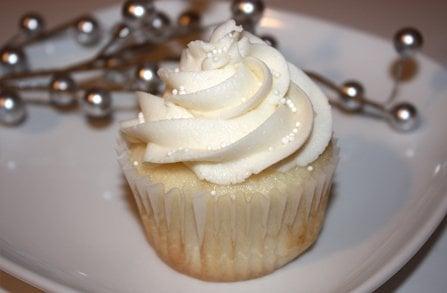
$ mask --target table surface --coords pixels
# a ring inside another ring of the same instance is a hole
[[[378,0],[374,1],[358,0],[340,0],[336,1],[316,0],[267,0],[266,4],[294,10],[304,14],[354,27],[387,38],[391,38],[394,31],[401,27],[410,25],[419,28],[424,35],[425,43],[423,52],[431,57],[447,69],[447,38],[445,37],[447,1],[441,0],[427,0],[423,1],[405,0]],[[446,218],[420,251],[395,275],[376,291],[379,292],[445,292],[447,287],[447,279],[445,275],[447,268],[447,245]],[[53,0],[0,0],[0,41],[5,40],[15,32],[17,20],[21,14],[27,11],[37,11],[42,13],[50,26],[79,15],[102,7],[120,3],[115,0],[65,1]],[[40,292],[39,290],[5,273],[0,271],[0,293],[4,290],[8,292]]]

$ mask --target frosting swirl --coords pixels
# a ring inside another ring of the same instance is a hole
[[[256,174],[273,165],[284,171],[298,165],[305,166],[317,158],[325,149],[332,135],[332,121],[330,107],[326,98],[316,85],[301,71],[287,62],[279,52],[248,32],[244,32],[232,19],[214,29],[209,42],[192,41],[182,53],[178,69],[161,68],[158,73],[167,86],[164,96],[160,97],[145,93],[139,93],[139,102],[142,111],[138,118],[122,123],[121,128],[127,139],[147,144],[144,161],[156,164],[182,162],[200,178],[216,184],[229,184],[242,182],[252,174]]]

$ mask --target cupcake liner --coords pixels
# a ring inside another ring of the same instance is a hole
[[[320,230],[323,220],[338,155],[338,150],[333,142],[329,159],[319,165],[312,171],[307,171],[302,179],[292,184],[286,184],[280,181],[275,182],[275,187],[264,194],[256,192],[237,192],[229,194],[212,195],[208,190],[181,190],[177,188],[166,190],[163,184],[151,181],[148,175],[142,175],[131,161],[128,145],[119,137],[117,147],[118,159],[133,193],[149,241],[162,259],[174,268],[185,273],[205,280],[220,281],[234,281],[253,278],[270,273],[296,257],[314,242]]]

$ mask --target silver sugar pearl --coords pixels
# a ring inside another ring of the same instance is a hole
[[[101,37],[100,25],[95,18],[88,16],[84,16],[76,21],[75,26],[76,41],[80,44],[87,47],[96,45],[100,41]]]
[[[238,23],[243,24],[255,25],[261,18],[265,8],[263,1],[259,0],[236,0],[231,3],[231,9],[233,16]]]
[[[402,132],[406,132],[414,130],[418,127],[420,122],[416,107],[411,104],[406,102],[402,102],[393,106],[389,111],[388,120],[391,126],[395,129]]]
[[[26,58],[26,56],[21,48],[11,47],[8,46],[3,48],[0,51],[0,62],[1,66],[5,68],[7,72],[19,72],[26,71],[28,68],[28,64]]]
[[[415,28],[408,27],[399,30],[395,35],[393,40],[395,49],[398,53],[404,57],[407,57],[411,55],[421,48],[423,44],[423,38],[421,33]]]
[[[162,83],[157,74],[158,69],[158,65],[153,63],[145,63],[138,66],[135,71],[134,82],[134,90],[149,92],[153,94],[159,94],[162,89]]]
[[[261,36],[261,39],[269,45],[275,48],[277,48],[278,43],[276,39],[273,36],[269,35],[265,35]]]
[[[342,99],[344,108],[349,111],[353,112],[357,112],[363,109],[363,104],[362,100],[364,93],[364,88],[358,81],[350,80],[343,83],[341,89],[342,93],[341,98]]]
[[[20,18],[19,23],[19,27],[20,31],[29,36],[34,36],[40,34],[45,28],[45,24],[44,20],[39,14],[33,13],[27,13]]]
[[[171,22],[167,14],[164,13],[160,11],[156,11],[151,18],[147,21],[146,26],[146,27],[149,31],[149,32],[158,37],[160,37],[166,35],[170,30]]]
[[[84,95],[81,101],[82,101],[81,105],[86,115],[91,118],[102,118],[106,117],[110,115],[112,110],[112,103],[111,94],[107,91],[103,89],[93,88],[85,91]]]
[[[121,13],[124,21],[129,25],[133,26],[133,27],[141,25],[141,24],[151,17],[155,9],[153,5],[152,1],[136,0],[129,0],[123,3]]]
[[[67,73],[57,73],[52,76],[49,85],[49,92],[50,100],[51,104],[57,107],[66,107],[72,105],[76,100],[77,87],[76,83],[71,76]]]
[[[26,116],[26,112],[25,105],[22,99],[18,95],[18,94],[13,91],[4,89],[5,90],[0,90],[0,123],[11,126],[12,125],[16,125],[20,123],[24,120]]]
[[[191,10],[187,10],[189,11],[185,11],[178,16],[177,23],[179,27],[186,28],[194,28],[199,26],[201,21],[201,17],[199,13]]]

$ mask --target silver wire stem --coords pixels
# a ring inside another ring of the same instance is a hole
[[[325,86],[333,91],[337,93],[338,96],[342,96],[344,93],[340,87],[334,82],[318,73],[312,71],[306,70],[305,73],[315,81]],[[351,98],[364,105],[371,108],[375,113],[372,114],[377,114],[384,115],[387,113],[387,109],[382,105],[369,99],[364,96],[352,97]],[[359,113],[367,111],[364,107],[360,112],[354,111],[350,111],[344,107],[342,103],[332,99],[331,102],[334,105],[344,110],[353,114],[355,113]]]

